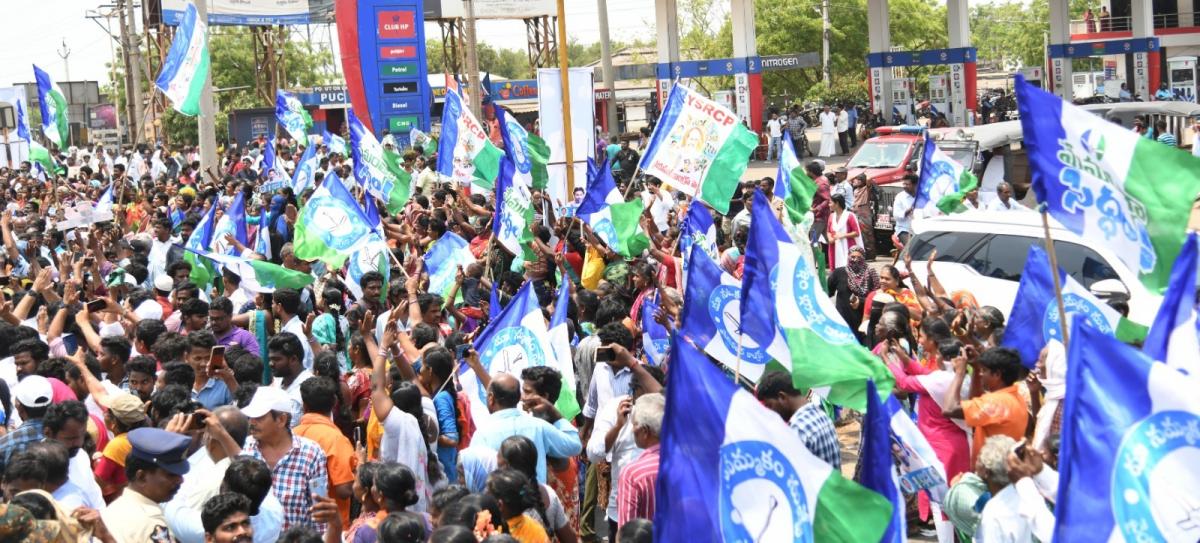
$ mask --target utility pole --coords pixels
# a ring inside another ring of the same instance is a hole
[[[562,116],[565,150],[565,165],[567,188],[566,194],[571,195],[574,190],[574,173],[570,87],[569,82],[569,60],[565,18],[565,0],[557,0],[557,31],[559,64],[562,101]],[[633,180],[629,183],[632,187]]]
[[[132,116],[130,128],[130,145],[136,145],[142,138],[141,132],[144,115],[141,82],[141,63],[140,46],[136,29],[136,14],[134,0],[118,0],[124,1],[126,10],[125,17],[122,21],[122,29],[124,40],[124,45],[127,53],[125,70],[129,75],[129,84],[132,92],[127,93],[130,97],[132,104]]]
[[[465,0],[466,16],[466,56],[465,60],[469,90],[468,96],[471,111],[480,122],[485,122],[482,113],[482,93],[480,89],[476,33],[476,22],[474,4],[474,0]]]
[[[826,88],[832,87],[832,80],[830,62],[831,34],[832,32],[830,14],[830,0],[822,0],[821,8],[822,22],[822,69],[823,81]]]
[[[211,64],[207,71],[200,99],[200,112],[197,118],[201,169],[202,171],[212,167],[214,172],[219,169],[218,157],[216,150],[215,125],[215,110],[212,83],[212,69]],[[199,21],[204,25],[205,33],[204,40],[208,39],[207,33],[209,28],[207,15],[208,1],[196,2],[197,16]]]
[[[605,101],[605,112],[610,135],[618,132],[615,78],[613,71],[610,38],[608,24],[607,0],[597,0],[601,53],[601,61],[603,82],[610,95],[609,99]]]
[[[116,54],[113,46],[113,42],[121,43],[119,39],[111,33],[111,21],[114,11],[111,9],[102,16],[98,10],[91,10],[87,13],[86,17],[92,20],[106,32],[111,38],[109,42],[110,48],[110,80],[114,94],[119,84],[116,75]],[[127,119],[122,119],[122,115],[116,115],[116,128],[118,135],[118,143],[120,140],[120,134],[122,126],[127,124]],[[101,25],[98,20],[102,17],[105,19],[105,24]],[[116,11],[120,11],[120,6],[116,4]],[[112,8],[111,4],[101,7]],[[128,96],[128,88],[126,88],[126,93]],[[118,105],[114,103],[114,108]]]
[[[68,104],[68,119],[69,117],[69,104],[73,99],[73,94],[71,88],[69,66],[69,57],[71,52],[67,45],[64,37],[62,40],[62,48],[56,51],[58,55],[64,60],[65,77],[64,82],[66,83]],[[68,140],[70,144],[75,145],[75,139],[68,123]],[[84,116],[86,121],[87,113],[85,108]],[[85,87],[85,97],[86,95],[86,85]]]

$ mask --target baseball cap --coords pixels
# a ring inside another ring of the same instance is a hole
[[[106,406],[115,419],[125,424],[134,424],[144,419],[146,415],[144,409],[144,403],[137,397],[128,393],[122,393],[107,399]]]
[[[36,408],[48,406],[52,403],[54,392],[53,388],[49,380],[44,377],[37,375],[30,375],[21,380],[15,388],[15,394],[18,400],[23,406]]]
[[[250,418],[262,417],[272,411],[287,413],[291,413],[293,408],[293,400],[286,392],[281,389],[273,387],[259,387],[256,391],[249,404],[241,409],[242,413]]]

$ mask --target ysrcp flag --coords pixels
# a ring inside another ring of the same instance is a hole
[[[298,198],[302,196],[304,192],[314,184],[314,176],[319,165],[319,160],[316,154],[316,146],[312,140],[312,137],[307,137],[305,146],[305,149],[299,161],[296,165],[292,181],[292,186],[293,192]]]
[[[346,144],[345,140],[341,137],[331,133],[328,131],[324,131],[322,138],[323,142],[327,147],[329,152],[340,154],[343,156],[347,156]]]
[[[509,158],[502,156],[496,186],[496,210],[493,222],[493,233],[497,242],[515,256],[525,255],[527,260],[535,259],[531,251],[525,251],[533,239],[531,228],[534,218],[531,193],[527,185],[516,179],[516,166]]]
[[[883,393],[890,393],[895,379],[878,358],[860,344],[825,292],[811,257],[794,243],[772,211],[764,193],[755,191],[750,229],[746,250],[741,296],[741,332],[757,346],[765,346],[768,355],[790,369],[796,387],[804,389],[829,386],[828,398],[832,403],[859,409],[865,409],[865,383],[872,378]]]
[[[334,173],[330,173],[302,208],[296,221],[294,240],[294,253],[297,258],[308,260],[321,260],[334,269],[341,268],[348,256],[357,250],[361,244],[370,240],[372,231],[361,209]]]
[[[497,317],[484,328],[473,344],[486,371],[491,375],[505,373],[520,378],[521,371],[527,367],[548,365],[554,355],[554,350],[550,342],[548,329],[531,282],[526,282],[503,309]],[[459,375],[461,383],[471,402],[471,413],[477,425],[485,421],[488,415],[486,391],[471,371]]]
[[[487,189],[492,189],[499,171],[499,160],[504,153],[492,144],[485,129],[465,105],[462,95],[449,87],[445,98],[441,137],[439,143],[437,162],[437,170],[439,174],[449,177],[462,185],[475,184]]]
[[[195,6],[189,2],[179,25],[155,85],[171,100],[174,109],[185,115],[196,116],[200,111],[200,99],[210,66],[210,55],[207,43],[207,23],[199,19]]]
[[[924,435],[920,432],[913,419],[903,408],[895,396],[889,394],[884,402],[875,391],[874,383],[870,382],[868,388],[868,412],[866,417],[873,422],[876,416],[882,418],[888,430],[885,440],[889,443],[886,464],[893,468],[897,477],[898,488],[905,494],[913,494],[920,490],[925,490],[934,502],[941,503],[948,490],[947,478],[944,467]],[[877,405],[879,410],[872,414]]]
[[[569,280],[565,279],[560,285],[549,327],[550,342],[554,353],[555,366],[559,371],[562,377],[562,386],[555,405],[564,418],[571,420],[581,412],[576,395],[575,382],[575,375],[571,345],[571,337],[568,317],[570,298],[570,287]]]
[[[818,189],[815,182],[809,177],[797,155],[789,133],[785,131],[783,135],[782,150],[773,193],[784,201],[789,220],[794,224],[799,224],[803,222],[804,216],[811,208],[812,199]]]
[[[1143,541],[1190,542],[1200,540],[1200,522],[1196,522],[1200,501],[1200,399],[1200,375],[1185,374],[1146,355],[1087,324],[1083,319],[1074,319],[1070,335],[1065,398],[1063,402],[1059,491],[1055,512],[1055,541],[1139,542]]]
[[[648,297],[644,300],[640,313],[641,321],[643,350],[652,366],[661,366],[669,354],[671,343],[669,331],[655,320],[655,315],[659,308],[659,304]]]
[[[973,173],[937,147],[933,139],[926,135],[919,182],[916,197],[915,208],[928,210],[932,206],[942,213],[947,214],[965,210],[962,203],[967,194],[978,187],[978,181]]]
[[[728,212],[729,203],[748,164],[748,157],[758,144],[758,137],[744,126],[732,111],[676,83],[671,90],[662,113],[640,162],[640,167],[644,173],[659,178],[687,195],[701,199],[723,214]]]
[[[425,268],[430,277],[429,292],[445,296],[454,283],[459,266],[465,268],[476,261],[470,250],[469,242],[453,232],[446,231],[429,249],[424,256]]]
[[[1058,309],[1049,259],[1044,250],[1036,244],[1030,247],[1004,336],[1003,345],[1018,350],[1025,366],[1031,369],[1035,366],[1042,348],[1051,341],[1062,342],[1062,325]],[[1121,317],[1120,313],[1096,297],[1075,279],[1060,270],[1060,276],[1064,307],[1069,316],[1083,318],[1097,330],[1127,342],[1136,341],[1145,338],[1147,331],[1145,327]]]
[[[680,333],[732,371],[736,368],[751,382],[758,382],[772,356],[749,336],[743,336],[741,326],[741,281],[720,269],[709,255],[695,247],[690,250],[688,282],[686,286]],[[739,337],[742,344],[740,369],[737,356]]]
[[[1167,286],[1171,267],[1182,247],[1192,203],[1200,189],[1200,160],[1187,152],[1157,143],[1027,84],[1019,74],[1016,85],[1021,121],[1032,170],[1032,182],[1038,201],[1047,205],[1050,213],[1068,229],[1083,237],[1101,242],[1116,253],[1151,291],[1161,294]]]
[[[683,259],[682,273],[685,289],[689,271],[691,251],[698,247],[714,260],[719,259],[719,250],[716,244],[717,239],[716,228],[707,206],[695,201],[689,207],[680,231],[680,243]]]
[[[867,381],[867,411],[863,418],[861,437],[861,455],[859,461],[859,482],[867,488],[876,492],[888,499],[892,504],[892,512],[886,532],[880,539],[880,543],[906,543],[906,511],[905,502],[901,495],[896,463],[905,460],[901,455],[906,454],[901,445],[897,451],[897,443],[892,440],[890,421],[892,414],[884,406],[879,397],[873,381]],[[895,407],[899,410],[898,401]]]
[[[294,140],[298,142],[307,142],[307,132],[312,128],[312,118],[295,94],[282,90],[277,90],[276,97],[275,110],[278,121]]]
[[[66,150],[69,132],[68,123],[68,103],[66,97],[56,83],[50,78],[49,74],[34,64],[33,69],[37,86],[43,133],[47,139],[58,146],[60,150]]]
[[[882,496],[847,479],[808,450],[798,434],[786,422],[732,382],[686,341],[678,341],[673,345],[666,389],[666,409],[661,431],[660,466],[655,491],[655,541],[734,542],[877,542],[891,518],[892,504]]]
[[[643,202],[639,197],[626,203],[617,188],[610,168],[600,167],[595,169],[595,177],[589,180],[588,189],[577,211],[579,218],[588,224],[599,239],[614,251],[628,258],[639,256],[649,245],[649,238],[641,227],[639,219],[643,211]]]
[[[543,189],[547,186],[548,176],[547,165],[550,153],[547,144],[538,136],[528,133],[516,118],[506,112],[500,105],[492,104],[505,147],[504,152],[515,163],[518,177],[529,184],[531,189]]]
[[[347,120],[350,130],[354,167],[354,175],[370,195],[382,201],[390,213],[397,213],[401,211],[411,195],[411,175],[401,167],[399,155],[384,148],[375,137],[357,118],[353,111],[348,111]]]
[[[348,258],[346,287],[356,299],[363,300],[363,293],[360,280],[366,273],[374,271],[380,273],[383,277],[382,284],[386,286],[390,278],[390,267],[388,263],[388,246],[379,236],[371,235],[369,241],[361,245],[359,249]],[[381,297],[385,297],[387,288],[384,288]]]
[[[1193,375],[1200,375],[1200,313],[1197,309],[1196,294],[1197,265],[1198,261],[1197,234],[1193,232],[1189,234],[1173,268],[1169,286],[1162,304],[1143,345],[1143,351],[1147,356]]]
[[[241,287],[251,292],[260,293],[272,293],[279,288],[300,289],[312,283],[315,279],[311,274],[286,268],[268,261],[210,252],[184,247],[188,254],[195,254],[218,263],[237,274],[242,280]]]
[[[225,238],[226,234],[233,235],[236,240],[244,246],[248,244],[247,225],[245,213],[245,191],[238,190],[233,200],[216,224],[213,234],[212,242],[210,246],[213,253],[225,255],[236,255],[238,252],[235,245],[227,242]]]

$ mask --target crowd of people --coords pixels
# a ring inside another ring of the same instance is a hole
[[[645,543],[652,539],[667,365],[650,361],[640,312],[646,300],[660,301],[654,320],[671,330],[679,324],[684,280],[680,222],[695,201],[654,179],[635,176],[637,153],[625,142],[606,149],[620,192],[643,202],[642,227],[652,242],[643,254],[625,258],[570,215],[571,202],[562,207],[535,189],[532,255],[513,256],[491,240],[495,195],[445,183],[433,170],[433,145],[402,150],[403,167],[414,175],[414,194],[401,213],[380,211],[392,261],[386,274],[367,271],[353,286],[347,272],[295,256],[296,218],[312,191],[263,190],[268,179],[291,175],[303,146],[278,138],[275,172],[264,171],[261,141],[224,150],[219,168],[201,169],[194,148],[111,151],[96,144],[62,151],[55,172],[0,168],[3,305],[0,310],[0,399],[4,420],[0,458],[5,504],[0,506],[0,539],[5,541],[226,542],[595,542]],[[942,542],[978,534],[981,541],[1025,541],[1013,533],[1044,535],[1046,506],[1029,519],[1026,478],[1042,489],[1053,474],[1063,354],[1053,353],[1028,377],[1014,351],[999,346],[1005,325],[998,309],[978,306],[968,292],[945,292],[930,269],[926,285],[890,266],[872,267],[855,208],[866,183],[840,178],[814,161],[807,170],[818,186],[811,234],[796,230],[826,261],[827,291],[859,340],[885,363],[954,484],[941,508],[922,495],[911,498],[917,526],[937,527]],[[567,315],[574,381],[567,383],[555,364],[531,366],[516,374],[490,373],[471,344],[526,282],[550,322],[559,289],[571,289]],[[222,238],[240,258],[272,263],[307,277],[303,288],[264,288],[227,266],[206,283],[197,255],[183,249],[204,213],[217,206],[219,216],[240,192],[245,199],[250,239],[270,239],[262,246]],[[791,425],[814,455],[838,469],[844,461],[836,427],[855,418],[847,409],[837,413],[812,391],[797,390],[789,373],[764,374],[754,390],[759,400]],[[764,192],[781,221],[787,216],[769,178],[743,183],[727,214],[713,213],[722,272],[741,278],[754,192]],[[422,257],[446,231],[467,239],[477,263],[459,269],[449,292],[430,292]],[[315,181],[354,178],[347,156],[321,144]],[[63,217],[78,204],[97,201],[112,188],[112,219],[71,224]],[[469,371],[484,384],[489,417],[476,419],[459,381]],[[562,390],[574,390],[583,412],[569,419],[555,406]],[[1026,454],[1009,454],[1012,444],[1032,437]],[[838,134],[845,123],[844,111],[830,122]]]

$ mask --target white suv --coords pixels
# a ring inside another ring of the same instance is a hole
[[[973,294],[980,305],[994,306],[1008,316],[1016,296],[1029,248],[1032,244],[1045,245],[1041,215],[1031,210],[1024,213],[974,211],[952,215],[914,220],[914,235],[904,250],[912,253],[913,273],[923,282],[927,275],[925,262],[933,249],[938,249],[933,267],[939,281],[947,291],[965,290]],[[1129,319],[1148,326],[1153,321],[1164,298],[1144,288],[1134,273],[1107,247],[1097,242],[1079,237],[1051,218],[1050,229],[1059,266],[1102,300],[1127,298],[1130,309]]]

